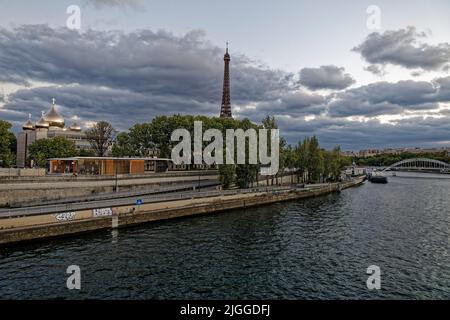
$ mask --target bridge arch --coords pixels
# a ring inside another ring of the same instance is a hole
[[[450,170],[450,164],[437,160],[425,158],[411,158],[413,159],[408,159],[397,162],[384,169],[383,171],[388,171],[394,168],[417,169],[423,169],[446,170]]]

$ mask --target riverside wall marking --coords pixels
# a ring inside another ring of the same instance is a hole
[[[159,202],[139,205],[130,205],[108,208],[103,208],[22,217],[15,217],[0,219],[0,245],[4,244],[77,234],[97,230],[128,226],[150,222],[203,214],[222,212],[228,210],[259,206],[279,202],[319,196],[359,185],[364,181],[363,177],[347,182],[331,184],[309,189],[296,189],[272,192],[259,192],[179,200],[167,202]],[[73,219],[59,219],[62,217],[70,217]]]

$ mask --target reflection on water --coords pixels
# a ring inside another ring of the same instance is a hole
[[[388,185],[370,184],[323,197],[250,209],[143,225],[114,232],[109,231],[0,249],[0,298],[82,298],[225,299],[322,299],[369,298],[450,299],[450,258],[449,254],[450,198],[450,176],[430,178],[409,178],[397,173],[397,177],[389,177]],[[80,265],[82,274],[81,291],[69,291],[66,287],[66,268],[70,265]],[[366,268],[374,264],[381,268],[382,290],[370,292],[366,286]]]

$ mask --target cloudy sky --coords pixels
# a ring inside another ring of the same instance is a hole
[[[225,41],[230,41],[232,110],[236,117],[259,121],[266,115],[277,115],[283,136],[292,144],[308,135],[316,134],[325,148],[340,144],[345,150],[407,146],[450,147],[450,2],[446,0],[349,1],[341,0],[282,0],[278,1],[262,0],[96,0],[12,1],[0,0],[0,118],[10,121],[17,132],[30,113],[33,120],[38,120],[42,110],[48,110],[53,96],[67,122],[76,117],[85,127],[100,119],[110,121],[118,130],[125,130],[137,122],[150,121],[155,115],[179,113],[217,116],[220,109]],[[73,30],[73,12],[71,5],[80,7],[80,30]]]

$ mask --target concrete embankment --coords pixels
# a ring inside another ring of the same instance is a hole
[[[128,205],[108,208],[104,207],[93,209],[38,215],[13,217],[0,219],[0,244],[4,244],[23,241],[75,234],[96,230],[129,226],[149,222],[203,214],[220,212],[228,210],[252,207],[279,202],[318,196],[338,191],[361,184],[365,178],[357,178],[352,181],[337,184],[331,184],[313,188],[302,189],[288,188],[271,192],[254,192],[229,194],[206,197],[159,202],[137,205]]]
[[[116,187],[122,191],[136,191],[144,189],[166,186],[190,182],[218,180],[217,174],[213,175],[199,174],[192,173],[189,175],[183,175],[177,173],[168,175],[149,174],[141,176],[119,177],[117,180],[113,177],[90,179],[82,177],[76,177],[72,179],[63,177],[42,177],[27,181],[17,180],[4,180],[0,181],[0,207],[9,205],[14,206],[29,202],[41,200],[46,201],[58,200],[73,197],[78,197],[103,194],[114,192]]]

